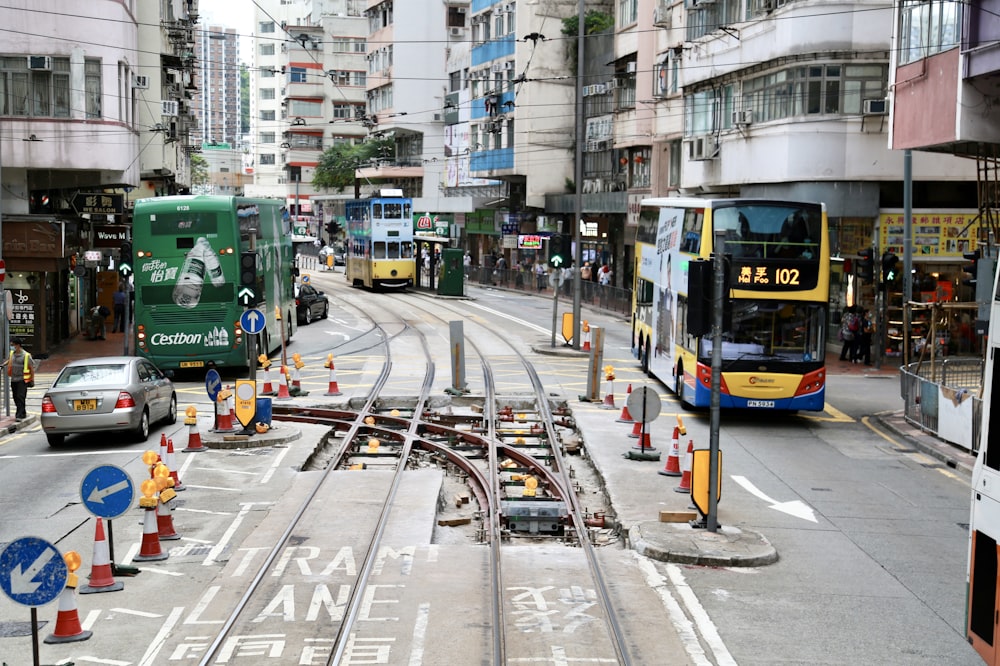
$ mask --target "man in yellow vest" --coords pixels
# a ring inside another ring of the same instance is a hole
[[[2,365],[6,365],[11,387],[11,392],[16,408],[15,417],[18,422],[27,418],[26,407],[27,390],[34,385],[33,379],[34,363],[30,353],[23,349],[23,340],[19,337],[11,337],[11,352],[8,358]]]

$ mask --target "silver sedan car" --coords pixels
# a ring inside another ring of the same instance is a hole
[[[177,400],[173,385],[169,378],[152,363],[144,358],[121,356],[76,360],[66,365],[42,398],[40,422],[50,445],[57,446],[63,442],[66,435],[90,432],[127,431],[140,441],[147,441],[151,424],[163,420],[170,424],[175,423],[177,415]]]

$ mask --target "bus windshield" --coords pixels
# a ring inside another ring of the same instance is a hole
[[[722,361],[757,360],[817,361],[824,359],[825,354],[820,333],[825,319],[825,311],[821,306],[807,303],[795,302],[750,300],[738,300],[733,303],[732,324],[723,335],[722,346]],[[699,357],[710,357],[712,352],[712,338],[707,336],[700,339]]]

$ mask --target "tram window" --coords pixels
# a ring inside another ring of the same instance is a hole
[[[409,242],[404,242],[401,246],[401,258],[407,259],[409,258],[413,258],[413,244]]]
[[[384,206],[384,219],[402,219],[403,205],[398,203],[386,203]]]
[[[378,203],[373,203],[372,208],[372,216],[377,219],[382,217],[382,205]]]
[[[387,258],[395,259],[400,258],[400,244],[397,242],[389,242],[387,250]]]
[[[383,259],[387,258],[386,246],[385,242],[380,241],[373,244],[373,252],[372,259]]]

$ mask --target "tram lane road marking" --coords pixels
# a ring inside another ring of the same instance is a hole
[[[813,522],[818,523],[813,511],[812,507],[799,500],[794,500],[783,502],[775,500],[767,495],[744,476],[738,475],[731,475],[732,479],[752,495],[770,505],[770,508],[783,512],[792,516]]]

